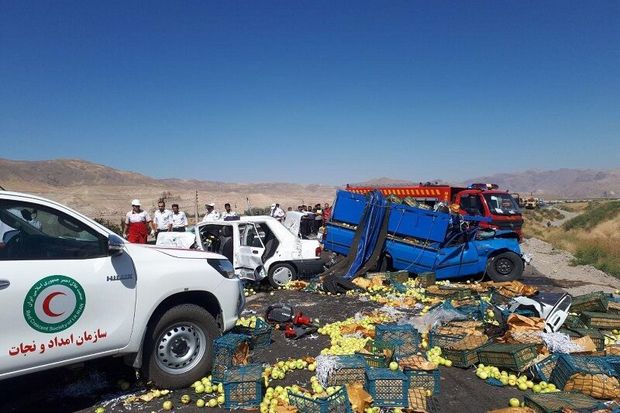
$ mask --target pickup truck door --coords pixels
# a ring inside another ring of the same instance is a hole
[[[451,276],[458,276],[462,274],[470,274],[468,267],[469,265],[478,261],[478,254],[476,248],[467,241],[468,234],[463,232],[462,236],[456,235],[446,243],[446,245],[438,251],[437,263],[436,267],[436,271],[449,269]]]
[[[235,255],[235,270],[244,278],[254,279],[254,270],[263,265],[262,258],[261,258],[265,250],[263,243],[256,227],[253,223],[244,223],[239,225],[239,229],[238,233],[240,241],[238,251]]]
[[[136,276],[132,260],[125,252],[110,256],[108,248],[108,235],[68,210],[64,211],[49,205],[0,198],[0,220],[18,231],[0,250],[0,301],[2,305],[0,324],[4,329],[0,337],[0,378],[7,373],[31,369],[101,353],[112,353],[128,344],[132,332],[136,295]],[[122,246],[122,238],[116,239]]]

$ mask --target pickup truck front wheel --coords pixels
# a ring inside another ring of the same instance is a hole
[[[158,386],[165,388],[179,388],[188,386],[206,375],[213,365],[212,354],[213,341],[219,336],[219,330],[215,320],[211,314],[202,307],[191,304],[183,304],[171,308],[164,313],[156,324],[151,327],[147,333],[144,346],[146,376]]]
[[[508,251],[498,254],[490,259],[487,264],[487,272],[492,280],[497,282],[512,281],[521,278],[524,268],[523,260],[515,253]]]

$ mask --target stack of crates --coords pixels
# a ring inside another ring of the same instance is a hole
[[[272,327],[266,322],[259,318],[256,321],[255,327],[235,326],[232,332],[234,333],[246,335],[249,337],[249,343],[251,349],[259,349],[268,347],[271,343],[272,335]]]
[[[590,328],[607,329],[611,330],[620,328],[620,314],[601,312],[592,312],[586,311],[581,313],[581,317],[585,324]]]
[[[603,312],[607,312],[609,300],[609,295],[601,291],[591,293],[578,296],[572,298],[571,305],[571,312],[576,313],[581,313],[584,311]]]
[[[224,374],[227,369],[233,366],[233,356],[241,344],[249,341],[249,337],[245,335],[229,333],[215,340],[214,345],[214,360],[212,372],[212,381],[215,383],[222,383],[224,380]]]
[[[563,390],[570,377],[577,373],[596,374],[602,374],[613,377],[614,373],[613,367],[608,364],[603,357],[581,356],[573,356],[566,354],[562,354],[558,359],[557,363],[552,372],[550,381],[556,385],[558,389]]]
[[[383,342],[394,349],[394,356],[400,358],[415,354],[418,352],[420,340],[420,334],[410,325],[384,324],[376,325],[375,332],[375,339],[380,342]]]
[[[250,408],[259,406],[263,397],[262,374],[262,364],[249,364],[244,366],[234,366],[227,369],[224,374],[224,384],[223,382],[225,401],[225,407],[229,409],[238,408]]]

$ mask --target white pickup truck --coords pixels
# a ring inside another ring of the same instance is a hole
[[[201,222],[189,232],[165,232],[158,234],[157,245],[191,248],[219,253],[225,256],[232,262],[238,276],[242,278],[257,281],[267,277],[273,287],[283,286],[296,277],[306,275],[317,275],[323,271],[324,261],[321,257],[321,244],[316,240],[307,240],[301,239],[274,218],[267,216],[242,216],[238,220]]]
[[[52,201],[26,194],[0,191],[0,300],[2,307],[0,314],[0,380],[33,372],[106,356],[124,356],[128,363],[143,370],[146,376],[160,386],[174,388],[186,386],[208,373],[213,364],[212,341],[225,331],[233,327],[245,302],[242,283],[234,274],[233,267],[224,256],[208,252],[160,248],[128,243],[114,233],[78,212]]]

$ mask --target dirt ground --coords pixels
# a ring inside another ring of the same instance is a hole
[[[93,412],[97,406],[106,406],[106,412],[140,411],[147,412],[162,412],[163,397],[151,402],[126,407],[118,400],[129,394],[139,394],[147,388],[142,381],[137,380],[133,370],[127,367],[118,358],[92,361],[81,368],[67,369],[57,369],[3,381],[0,388],[0,412]],[[524,393],[511,387],[502,388],[486,385],[475,376],[473,369],[445,368],[441,367],[441,393],[432,400],[432,412],[453,412],[457,411],[480,412],[507,406],[507,401],[512,397],[522,398]],[[262,292],[248,299],[245,316],[254,313],[261,316],[269,304],[277,302],[289,303],[297,310],[315,319],[319,319],[321,325],[350,317],[360,311],[378,307],[374,303],[361,301],[357,298],[343,296],[335,297],[295,291],[275,291],[272,296],[269,292]],[[534,285],[542,291],[555,292],[565,290],[572,292],[612,288],[616,280],[607,276],[593,279],[590,272],[581,272],[581,276],[568,274],[564,271],[552,271],[560,267],[547,263],[548,256],[554,257],[560,254],[549,253],[541,244],[529,241],[524,246],[525,251],[534,253],[534,265],[525,268],[524,282]],[[273,363],[282,359],[316,356],[321,350],[329,345],[329,338],[318,334],[293,341],[285,338],[281,331],[274,331],[272,346],[251,353],[251,361]],[[272,385],[308,384],[311,373],[307,371],[296,371],[289,374],[281,382],[277,381]],[[168,398],[174,401],[175,411],[192,412],[200,410],[193,405],[181,405],[179,401],[183,393],[195,397],[191,389],[174,391]],[[120,379],[129,381],[132,387],[124,393],[120,391],[117,384]],[[211,409],[208,411],[225,411],[221,409]]]

